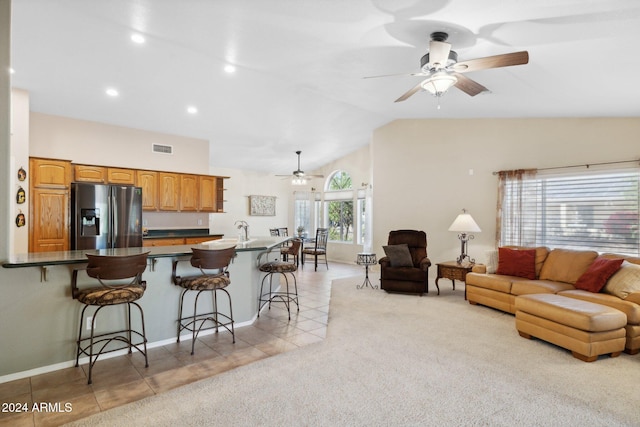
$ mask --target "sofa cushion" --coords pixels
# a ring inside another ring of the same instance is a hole
[[[575,284],[577,281],[588,268],[598,255],[596,251],[582,251],[563,249],[553,249],[547,257],[541,270],[539,279],[544,280],[548,280]]]
[[[549,253],[549,248],[545,247],[535,247],[513,246],[503,246],[510,249],[535,249],[536,252],[535,263],[536,278],[538,278],[543,265]]]
[[[535,268],[535,257],[536,253],[535,249],[513,249],[502,247],[498,248],[498,267],[495,274],[504,275],[508,275],[532,279],[536,279]]]
[[[595,293],[578,289],[574,290],[571,290],[559,292],[558,295],[583,300],[608,306],[624,312],[627,317],[627,323],[631,325],[640,325],[640,305],[627,300],[623,300],[615,296],[604,293]]]
[[[413,261],[407,244],[400,244],[394,245],[383,246],[383,249],[386,255],[389,259],[392,267],[413,267]]]
[[[509,294],[511,290],[511,284],[513,280],[517,279],[517,277],[511,276],[504,276],[493,274],[489,274],[475,273],[471,272],[466,275],[465,284],[493,290]]]
[[[640,265],[634,264],[624,260],[621,267],[607,282],[603,290],[605,292],[616,296],[624,300],[630,293],[640,292]]]
[[[612,259],[601,257],[597,257],[574,285],[578,289],[582,289],[588,291],[597,293],[604,287],[608,279],[616,272],[620,269],[620,267],[624,260],[622,258]]]
[[[545,280],[529,280],[520,279],[512,281],[511,294],[515,295],[540,294],[542,293],[547,294],[554,294],[566,290],[574,289],[573,285],[567,283]]]

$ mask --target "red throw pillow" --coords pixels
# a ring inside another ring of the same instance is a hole
[[[587,270],[583,273],[575,284],[575,288],[597,293],[603,288],[610,277],[619,270],[624,260],[622,259],[610,259],[602,257],[597,257],[592,263]]]
[[[536,279],[535,264],[536,249],[520,249],[498,248],[498,266],[496,274],[516,276],[531,279]]]

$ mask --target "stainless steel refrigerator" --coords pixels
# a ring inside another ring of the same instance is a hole
[[[71,229],[71,250],[137,247],[142,247],[142,191],[140,187],[113,185],[106,185],[83,183],[73,183],[71,189],[72,224]]]

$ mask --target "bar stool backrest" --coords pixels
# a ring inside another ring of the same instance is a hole
[[[204,249],[192,248],[193,254],[191,258],[191,266],[201,269],[204,275],[205,274],[203,270],[219,270],[219,272],[226,272],[231,259],[235,256],[235,246],[223,249]]]
[[[142,274],[145,270],[147,266],[147,259],[149,252],[140,254],[123,256],[107,256],[86,254],[88,261],[88,265],[86,269],[88,276],[98,279],[103,285],[107,285],[102,281],[111,281],[132,278],[132,282],[118,285],[110,282],[109,287],[126,286],[136,282],[140,282]]]
[[[298,254],[301,244],[302,240],[297,238],[292,240],[292,243],[288,250],[288,253],[293,254]]]

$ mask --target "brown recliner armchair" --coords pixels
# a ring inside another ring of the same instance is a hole
[[[388,244],[385,248],[386,256],[378,260],[381,267],[381,289],[392,292],[420,293],[418,294],[428,293],[428,272],[431,262],[427,256],[427,240],[425,231],[407,230],[397,230],[389,232]],[[410,254],[405,254],[407,249]]]

